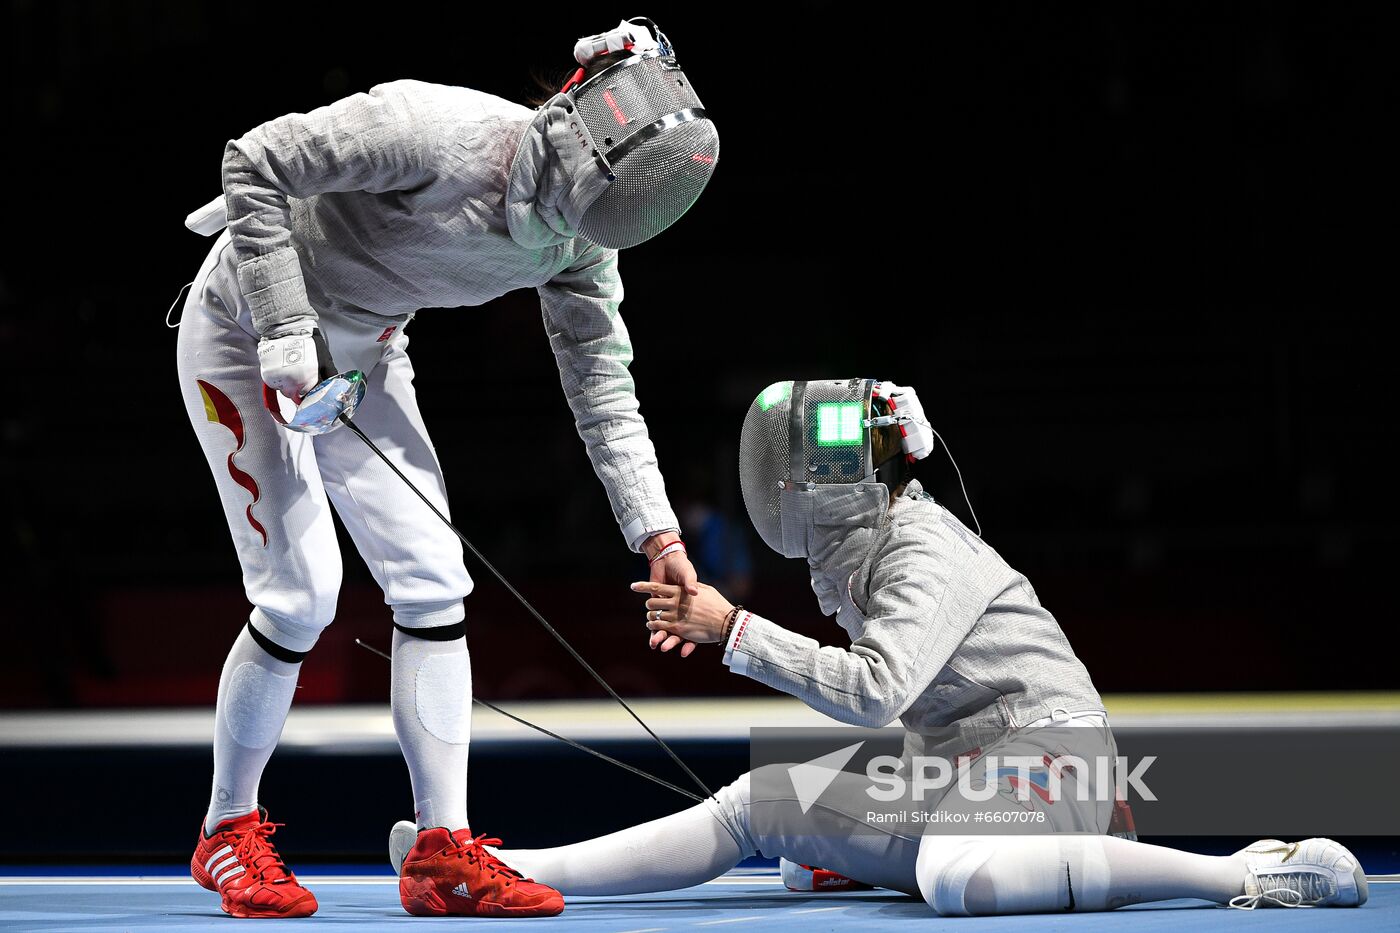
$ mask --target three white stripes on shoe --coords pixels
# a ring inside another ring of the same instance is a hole
[[[217,887],[222,887],[223,882],[244,873],[245,869],[239,862],[231,847],[226,844],[211,856],[204,866]]]

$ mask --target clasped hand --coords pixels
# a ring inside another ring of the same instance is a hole
[[[682,648],[682,656],[688,656],[696,643],[714,643],[721,639],[728,614],[735,607],[713,587],[702,583],[695,583],[696,595],[685,594],[681,586],[652,581],[632,583],[631,588],[634,592],[646,594],[646,627],[654,633],[651,640],[652,646],[667,651],[681,640],[691,643]]]

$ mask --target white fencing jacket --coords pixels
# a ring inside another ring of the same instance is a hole
[[[931,754],[950,743],[959,753],[1064,710],[1068,713],[1104,712],[1101,699],[1053,615],[1042,607],[1027,579],[913,481],[887,509],[884,496],[863,512],[815,516],[810,533],[812,582],[825,613],[834,615],[852,641],[848,648],[828,646],[752,613],[742,617],[725,647],[725,662],[732,670],[790,694],[841,722],[879,728],[899,719],[906,732],[906,755]]]
[[[476,306],[518,288],[537,288],[546,329],[576,425],[629,546],[636,550],[649,533],[677,528],[628,370],[633,350],[618,308],[624,296],[615,253],[576,237],[566,216],[576,216],[579,196],[555,152],[543,114],[479,91],[404,80],[381,85],[308,113],[292,113],[266,123],[227,145],[223,163],[224,199],[190,216],[189,227],[210,234],[227,222],[238,263],[238,281],[260,335],[311,323],[323,314],[380,315],[390,324],[424,308]]]

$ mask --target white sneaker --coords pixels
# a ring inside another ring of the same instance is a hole
[[[1313,838],[1294,843],[1266,840],[1254,843],[1236,854],[1244,856],[1247,870],[1244,893],[1231,899],[1228,906],[1239,909],[1253,909],[1260,906],[1322,906],[1355,907],[1364,904],[1368,898],[1368,882],[1358,860],[1342,845],[1326,838]]]
[[[413,847],[418,837],[418,828],[416,823],[411,821],[399,821],[393,826],[389,838],[389,858],[397,876],[402,874],[402,866],[409,852]]]

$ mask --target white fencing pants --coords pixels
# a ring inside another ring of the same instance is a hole
[[[255,329],[237,284],[236,261],[226,232],[216,241],[185,301],[178,342],[179,385],[193,427],[212,470],[241,566],[255,631],[289,652],[307,652],[334,617],[342,570],[330,509],[333,504],[394,613],[395,622],[407,628],[428,628],[458,623],[465,617],[461,601],[472,589],[458,538],[351,432],[343,428],[317,438],[291,432],[277,425],[264,408]],[[319,324],[338,369],[361,369],[367,376],[367,393],[355,416],[356,423],[445,515],[448,509],[442,472],[417,406],[403,325],[395,322],[335,314],[323,317]]]

